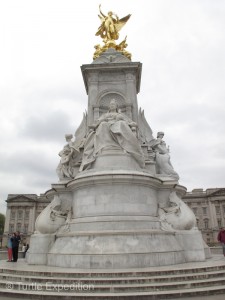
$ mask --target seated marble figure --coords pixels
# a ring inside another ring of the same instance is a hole
[[[104,149],[122,149],[126,153],[128,153],[139,163],[140,167],[144,168],[144,155],[138,140],[133,130],[137,128],[137,124],[130,119],[125,115],[118,111],[118,105],[114,98],[110,102],[108,112],[104,114],[94,123],[85,143],[83,156],[82,163],[80,167],[80,171],[88,168],[95,160],[98,154]]]
[[[80,164],[82,156],[80,149],[82,147],[85,140],[84,138],[80,140],[76,141],[72,141],[73,135],[71,134],[66,134],[65,136],[67,143],[59,153],[60,159],[60,161],[57,167],[56,171],[60,181],[66,180],[74,178],[77,172],[76,169]]]
[[[164,133],[165,132],[158,132],[157,135],[157,139],[153,139],[150,143],[151,148],[155,151],[156,157],[156,163],[157,173],[165,175],[179,179],[179,175],[178,174],[174,169],[171,163],[170,158],[169,150],[166,145],[165,141],[163,141]]]

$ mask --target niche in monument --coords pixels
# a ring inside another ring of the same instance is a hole
[[[75,134],[67,134],[65,147],[59,152],[60,160],[57,170],[59,182],[52,184],[52,189],[46,192],[46,197],[52,197],[53,201],[45,208],[36,220],[35,231],[31,238],[29,254],[27,260],[29,264],[33,264],[85,269],[117,269],[142,268],[152,266],[168,265],[205,260],[207,252],[204,245],[201,234],[197,228],[194,214],[180,198],[187,190],[178,183],[179,177],[171,164],[169,151],[164,140],[164,133],[159,131],[155,138],[151,129],[145,118],[144,111],[138,107],[137,95],[140,89],[141,73],[141,62],[131,62],[131,55],[127,50],[126,38],[118,44],[119,32],[129,19],[130,15],[120,19],[110,12],[106,15],[100,10],[101,24],[96,34],[102,38],[104,44],[95,46],[94,61],[90,64],[81,65],[81,69],[88,98],[88,106],[81,123]]]

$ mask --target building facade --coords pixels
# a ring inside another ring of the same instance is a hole
[[[195,189],[188,193],[183,197],[183,201],[192,209],[196,217],[198,228],[202,233],[204,241],[209,245],[217,244],[217,236],[219,228],[225,227],[225,188],[216,188],[214,189],[208,189],[204,191],[203,189]],[[7,235],[16,231],[21,231],[22,243],[29,243],[30,237],[34,232],[36,219],[42,210],[50,203],[52,199],[48,199],[45,195],[27,194],[9,194],[7,200],[7,208],[3,240],[3,246],[5,246],[7,242]]]
[[[195,189],[190,192],[187,192],[185,196],[183,197],[183,201],[192,209],[196,217],[197,221],[197,225],[199,229],[202,233],[204,241],[209,245],[217,244],[217,238],[218,232],[221,227],[225,227],[225,188],[212,188],[204,190],[202,189]]]
[[[6,214],[4,231],[3,240],[3,246],[7,245],[7,240],[8,234],[12,234],[14,232],[19,231],[21,234],[21,244],[26,243],[24,244],[29,244],[30,236],[34,233],[35,227],[35,221],[38,216],[43,209],[49,204],[51,200],[47,199],[44,195],[37,196],[36,194],[9,194],[7,200],[6,199],[7,205],[7,209]]]

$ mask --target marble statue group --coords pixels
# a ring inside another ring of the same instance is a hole
[[[179,176],[172,166],[169,148],[164,140],[164,132],[158,132],[155,138],[153,132],[145,117],[144,110],[139,107],[137,98],[140,88],[142,64],[138,62],[132,62],[130,53],[126,49],[126,38],[118,44],[119,32],[129,19],[130,15],[120,19],[113,13],[103,14],[99,6],[101,23],[96,34],[102,38],[104,46],[96,45],[93,62],[81,66],[84,83],[88,98],[87,109],[79,126],[74,134],[65,134],[66,143],[59,153],[59,163],[56,170],[58,179],[45,194],[52,201],[38,216],[35,226],[35,233],[31,236],[30,247],[27,259],[29,264],[47,265],[68,268],[91,269],[126,269],[175,264],[205,260],[207,253],[201,234],[196,226],[196,218],[192,211],[181,199],[187,189],[179,184]]]
[[[141,143],[136,136],[139,129],[138,124],[131,120],[124,114],[119,111],[118,104],[114,98],[110,102],[108,112],[104,114],[91,126],[91,130],[82,137],[80,142],[76,140],[72,141],[73,135],[68,133],[65,137],[68,143],[64,147],[59,153],[60,158],[61,156],[60,162],[57,168],[57,172],[60,180],[76,178],[77,170],[76,168],[79,164],[79,172],[91,167],[91,165],[95,160],[99,152],[100,152],[104,149],[115,148],[120,149],[132,155],[139,164],[141,168],[145,168],[145,159],[144,154],[141,148]],[[158,174],[166,175],[178,178],[178,175],[174,170],[170,160],[169,151],[163,138],[164,134],[163,132],[158,132],[157,139],[152,138],[149,142],[149,146],[155,154],[155,158]],[[85,122],[82,121],[82,127]],[[143,119],[143,113],[141,117]]]

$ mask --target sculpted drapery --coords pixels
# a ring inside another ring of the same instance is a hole
[[[128,153],[138,162],[141,167],[144,167],[144,156],[140,146],[139,142],[131,128],[136,128],[136,124],[126,116],[118,111],[117,102],[114,99],[110,101],[109,111],[101,116],[97,121],[97,123],[93,125],[94,131],[90,132],[86,140],[84,147],[84,150],[80,172],[93,162],[95,161],[97,154],[101,152],[101,150],[106,149],[123,149],[127,153]]]
[[[156,164],[157,170],[159,174],[163,174],[174,177],[179,179],[179,175],[177,173],[174,169],[170,161],[170,157],[168,148],[167,148],[166,144],[162,139],[164,135],[164,133],[162,132],[158,132],[157,137],[157,139],[151,141],[150,144],[153,150],[155,151],[156,155]]]

